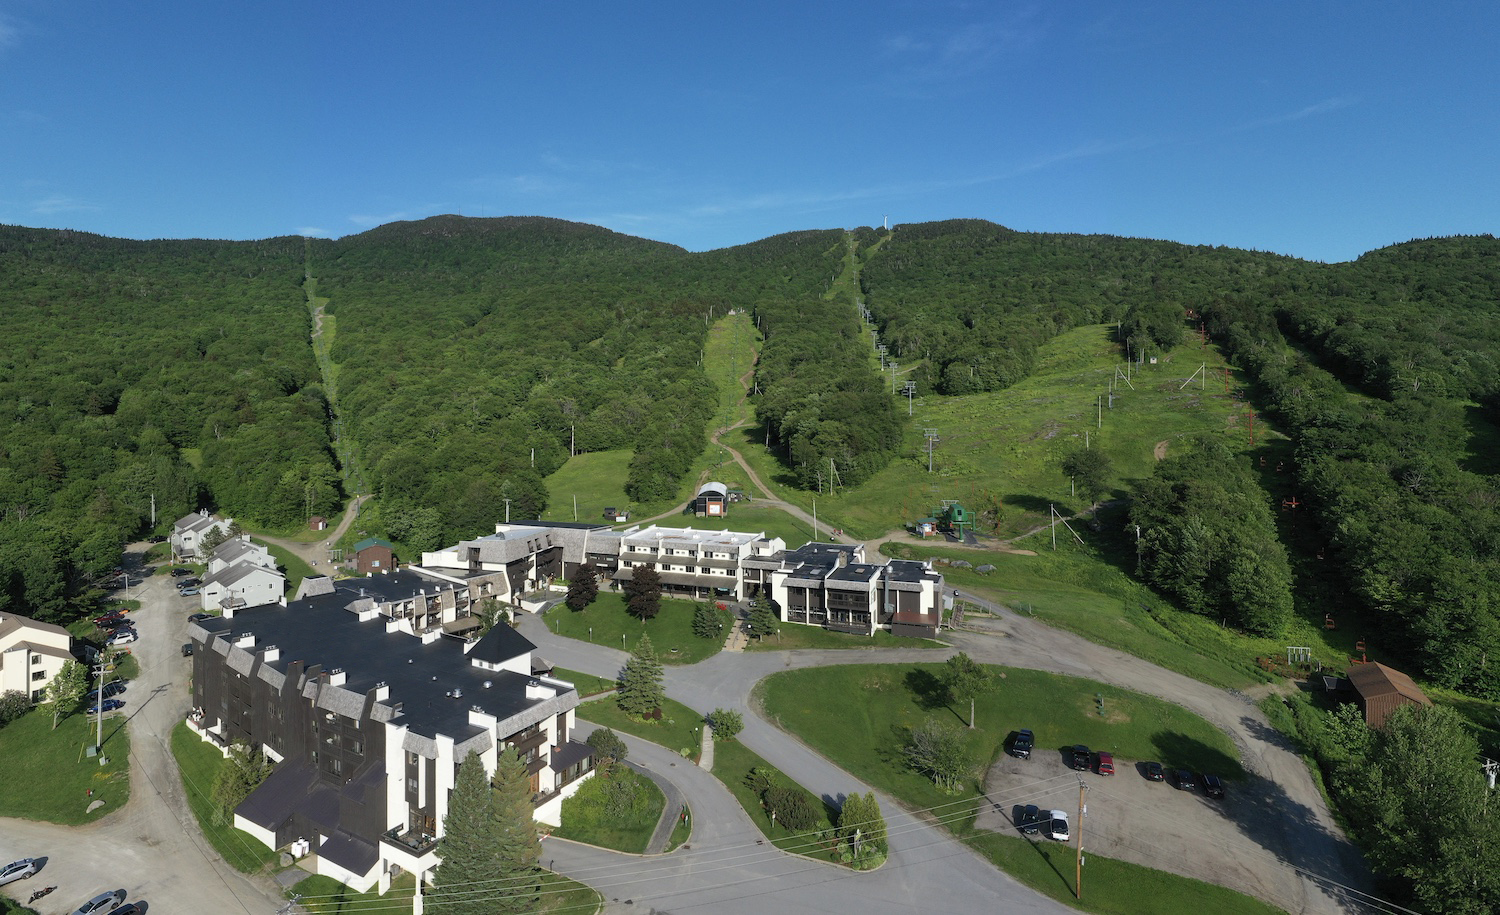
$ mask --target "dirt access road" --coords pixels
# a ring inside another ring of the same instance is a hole
[[[26,857],[47,857],[46,867],[34,877],[0,887],[0,892],[24,902],[35,889],[55,885],[58,889],[32,906],[43,915],[65,915],[99,892],[125,888],[131,901],[143,900],[164,912],[215,912],[272,915],[283,902],[269,880],[253,880],[228,867],[205,842],[186,803],[178,770],[169,748],[170,732],[189,710],[190,659],[181,656],[188,614],[198,609],[196,600],[178,595],[168,576],[160,572],[146,578],[131,595],[143,604],[133,615],[141,639],[130,646],[141,671],[122,697],[127,703],[119,714],[105,718],[105,736],[128,721],[131,741],[130,800],[121,808],[86,826],[64,826],[13,819],[0,819],[0,862]],[[124,565],[134,579],[143,572],[141,559],[148,544],[136,544],[127,549]],[[81,810],[91,802],[86,796],[76,799]]]

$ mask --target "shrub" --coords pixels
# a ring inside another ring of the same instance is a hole
[[[623,740],[612,730],[608,728],[600,728],[589,735],[586,742],[595,752],[596,765],[606,767],[611,764],[625,761],[628,756],[628,747]]]
[[[25,693],[17,690],[6,690],[0,697],[0,728],[24,715],[30,708],[29,700]]]
[[[766,807],[776,821],[786,828],[798,831],[810,830],[817,825],[823,813],[821,803],[804,789],[795,786],[791,787],[774,786],[766,791],[764,801]]]
[[[743,730],[743,717],[738,711],[718,708],[705,717],[706,722],[712,729],[712,736],[715,741],[733,739]]]

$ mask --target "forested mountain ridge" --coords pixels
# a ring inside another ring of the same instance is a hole
[[[546,505],[544,478],[573,452],[633,448],[628,492],[639,501],[666,499],[701,450],[715,395],[699,365],[707,325],[732,308],[752,311],[767,340],[755,380],[757,413],[802,486],[817,487],[831,460],[846,487],[876,472],[896,451],[906,426],[886,380],[872,372],[867,340],[850,304],[826,299],[852,245],[861,263],[863,291],[882,337],[923,390],[954,394],[1005,387],[1029,373],[1038,346],[1065,328],[1119,321],[1135,356],[1200,326],[1254,382],[1253,396],[1297,439],[1300,494],[1327,545],[1326,574],[1336,577],[1424,675],[1480,694],[1500,695],[1487,655],[1500,651],[1497,462],[1496,404],[1500,404],[1500,246],[1490,237],[1421,240],[1374,251],[1349,264],[1320,265],[1272,254],[1138,239],[1022,233],[976,219],[876,230],[806,230],[703,253],[540,216],[478,220],[449,216],[385,226],[338,240],[286,238],[254,242],[128,241],[50,230],[0,228],[0,588],[5,605],[48,618],[76,604],[92,576],[113,565],[119,541],[143,531],[152,492],[164,522],[202,504],[273,527],[333,509],[341,495],[301,282],[312,275],[337,322],[340,410],[367,461],[388,533],[418,548],[484,532],[506,510],[523,517]]]

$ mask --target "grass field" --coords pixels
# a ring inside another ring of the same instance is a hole
[[[549,496],[549,503],[540,520],[570,522],[575,520],[573,497],[577,497],[577,521],[605,523],[602,512],[607,507],[635,509],[624,490],[633,453],[629,448],[609,451],[575,455],[545,480]]]
[[[902,753],[908,731],[931,716],[961,727],[967,724],[968,707],[948,707],[937,680],[942,664],[848,665],[777,673],[758,684],[755,694],[770,719],[849,772],[918,809],[946,807],[978,796],[983,770],[1002,753],[1007,736],[1018,727],[1030,727],[1036,735],[1036,753],[1057,752],[1078,743],[1113,752],[1119,761],[1152,760],[1238,779],[1244,775],[1231,740],[1207,722],[1172,703],[1091,681],[1026,670],[991,667],[1002,679],[976,702],[976,729],[964,732],[972,774],[957,797],[941,793],[931,780],[911,770]],[[827,703],[822,696],[861,695],[861,703]]]
[[[284,572],[286,576],[286,586],[288,594],[295,595],[303,579],[317,574],[312,567],[291,552],[273,544],[265,544],[267,549],[274,558],[277,564]]]
[[[664,700],[661,721],[639,721],[622,712],[612,697],[606,697],[580,704],[577,709],[577,716],[593,723],[650,741],[675,752],[690,750],[686,758],[696,762],[700,754],[703,714],[671,699]]]
[[[98,758],[86,755],[85,748],[95,746],[98,731],[95,720],[80,712],[63,718],[53,731],[51,706],[42,704],[0,730],[0,816],[71,825],[88,824],[120,809],[130,798],[129,766],[130,747],[126,721],[129,704],[120,712],[105,715],[103,722],[103,754],[110,762],[101,767]],[[103,801],[103,806],[91,813],[86,809],[93,800]]]
[[[698,602],[663,597],[659,616],[644,623],[626,613],[623,594],[602,591],[595,602],[581,611],[573,611],[564,604],[557,605],[545,614],[545,623],[558,635],[632,651],[643,634],[648,635],[662,663],[675,665],[696,663],[722,650],[722,639],[705,639],[692,634],[692,620]],[[727,611],[718,611],[726,626],[731,618]]]
[[[816,836],[788,829],[773,822],[761,802],[760,798],[748,784],[747,777],[754,768],[764,768],[774,773],[779,784],[791,786],[796,783],[755,753],[735,740],[715,742],[712,774],[722,782],[739,803],[756,826],[777,848],[825,861],[834,861],[832,844]],[[834,823],[827,819],[817,828],[824,830],[831,828]]]
[[[666,797],[651,779],[622,765],[616,765],[606,780],[601,772],[584,782],[575,794],[562,802],[562,825],[554,830],[552,835],[604,848],[635,854],[644,854],[666,804]],[[624,816],[611,816],[605,810],[605,793],[612,782],[632,785],[635,793],[630,809]]]
[[[212,846],[232,867],[244,873],[255,873],[277,862],[276,853],[247,833],[229,826],[217,825],[213,819],[212,787],[218,772],[226,762],[217,748],[203,741],[183,722],[179,722],[172,731],[171,748],[182,778],[184,791],[202,833]]]
[[[964,838],[966,843],[980,852],[1005,872],[1038,892],[1084,911],[1112,915],[1137,915],[1144,911],[1157,915],[1198,915],[1206,911],[1222,915],[1275,915],[1283,910],[1220,886],[1089,853],[1083,875],[1082,900],[1074,898],[1076,867],[1075,850],[1070,846],[978,831]]]
[[[887,631],[878,631],[872,636],[857,635],[827,630],[814,626],[787,623],[782,625],[776,635],[762,639],[752,638],[746,646],[745,651],[768,651],[806,649],[843,649],[852,650],[886,648],[929,648],[936,649],[945,647],[942,643],[932,640],[894,636]]]
[[[553,670],[554,677],[574,684],[579,693],[580,697],[589,697],[615,688],[617,684],[615,680],[581,672],[558,667]]]
[[[358,893],[330,877],[314,876],[302,879],[291,890],[302,897],[298,903],[313,915],[352,915],[363,912],[373,913],[410,912],[415,891],[415,882],[411,874],[402,874],[392,880],[391,888],[384,896],[374,892]],[[532,911],[539,913],[566,913],[570,915],[591,915],[599,910],[602,900],[596,892],[586,886],[556,874],[541,872],[539,879],[541,883],[539,907]],[[432,911],[441,911],[441,907],[435,902],[427,902]]]

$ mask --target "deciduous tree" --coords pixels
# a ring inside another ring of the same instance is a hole
[[[68,661],[46,686],[46,697],[53,707],[53,722],[52,727],[55,731],[61,718],[77,709],[88,688],[88,671],[83,665],[75,661]]]
[[[929,717],[911,731],[904,753],[908,761],[916,771],[932,779],[939,789],[947,793],[955,793],[959,790],[962,780],[971,770],[966,744],[961,729],[935,718]]]
[[[948,659],[940,675],[940,679],[947,690],[951,699],[960,702],[967,701],[970,707],[969,723],[968,727],[972,730],[975,726],[975,702],[978,696],[994,688],[995,679],[987,668],[976,662],[965,653],[961,652]]]
[[[661,576],[653,564],[645,564],[634,568],[631,579],[624,585],[628,612],[643,622],[655,618],[659,612],[662,593]]]
[[[570,581],[566,599],[567,606],[575,612],[583,610],[596,600],[599,592],[597,574],[597,570],[591,563],[583,563],[574,573]]]

